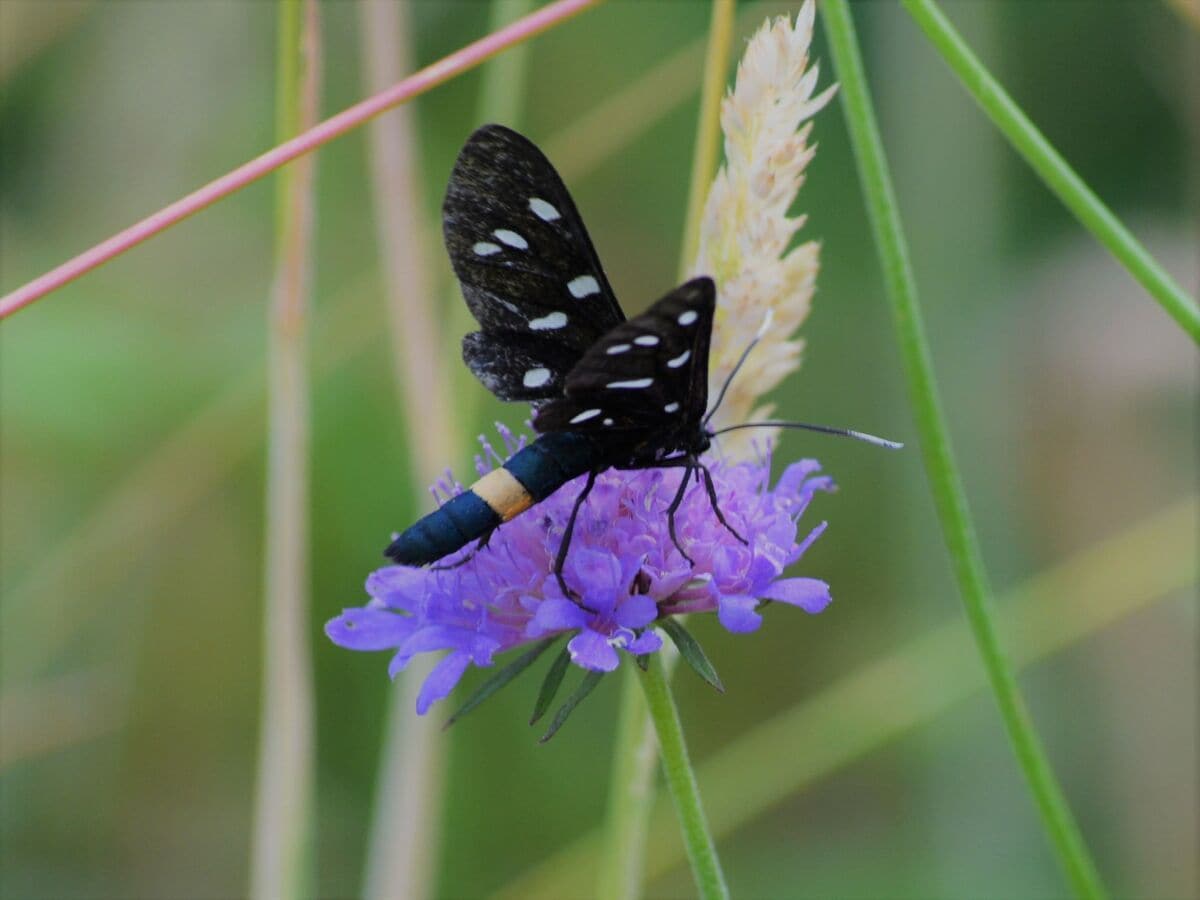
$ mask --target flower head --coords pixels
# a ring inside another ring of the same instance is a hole
[[[813,0],[806,0],[794,23],[785,16],[765,23],[751,39],[737,69],[736,83],[723,102],[721,115],[726,161],[713,183],[704,208],[699,252],[693,271],[713,276],[719,291],[709,370],[710,395],[715,396],[769,314],[772,324],[732,385],[712,424],[715,428],[766,417],[772,408],[755,404],[799,365],[802,342],[791,338],[808,314],[818,269],[819,245],[812,240],[789,247],[806,218],[788,216],[816,147],[808,143],[813,117],[834,95],[833,85],[815,96],[819,68],[808,63],[815,11]],[[746,458],[751,452],[750,440],[741,432],[722,439],[722,450],[729,457]]]
[[[615,670],[623,653],[639,655],[658,651],[663,641],[652,626],[663,617],[715,611],[726,630],[752,632],[762,623],[758,608],[764,600],[782,601],[816,614],[831,601],[827,584],[812,578],[780,576],[826,528],[823,522],[800,536],[798,522],[815,491],[833,488],[812,459],[793,463],[771,487],[768,460],[711,466],[718,502],[727,522],[750,542],[745,546],[718,521],[703,486],[693,483],[676,515],[676,535],[695,566],[685,559],[668,534],[667,509],[679,485],[680,469],[602,472],[580,512],[563,571],[566,584],[578,597],[565,596],[554,573],[555,560],[582,478],[568,483],[547,500],[498,528],[485,548],[457,567],[426,570],[393,565],[373,572],[365,584],[371,599],[364,606],[347,609],[325,627],[334,643],[355,650],[394,650],[389,672],[394,676],[418,653],[448,651],[426,680],[418,699],[419,714],[451,691],[469,665],[490,666],[496,654],[552,635],[569,634],[569,656],[578,667],[599,672]],[[499,459],[484,441],[486,459],[476,460],[481,475]],[[511,453],[518,445],[507,431],[500,429]],[[462,487],[443,483],[442,492],[453,493]]]

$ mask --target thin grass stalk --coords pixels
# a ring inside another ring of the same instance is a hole
[[[706,809],[714,834],[725,837],[818,782],[875,753],[987,689],[988,682],[971,649],[967,626],[956,618],[846,674],[801,702],[747,731],[697,765],[697,778],[705,793]],[[1036,574],[1002,594],[999,605],[1002,630],[1014,636],[1013,661],[1020,668],[1029,667],[1077,645],[1158,602],[1194,591],[1197,575],[1193,558],[1200,501],[1195,495],[1162,510]],[[497,900],[531,900],[564,896],[602,864],[604,835],[599,829],[576,840],[505,886],[496,896]],[[670,803],[661,797],[654,806],[647,842],[647,879],[673,871],[685,858]]]
[[[152,237],[297,158],[358,127],[378,115],[421,94],[474,67],[508,47],[532,38],[597,4],[602,0],[556,0],[505,28],[476,41],[292,138],[122,231],[15,290],[0,298],[0,320],[76,279]]]
[[[648,666],[639,676],[649,714],[654,724],[666,782],[674,803],[675,813],[681,827],[684,843],[699,895],[704,900],[724,900],[730,896],[703,810],[696,779],[685,746],[681,724],[662,661],[657,654],[651,654]]]
[[[970,94],[1019,154],[1084,227],[1092,233],[1196,343],[1200,343],[1200,308],[1170,276],[1068,164],[980,61],[933,0],[903,0],[903,5]]]
[[[605,858],[600,868],[597,895],[602,900],[632,900],[641,894],[650,811],[654,798],[653,770],[659,757],[657,736],[646,711],[642,688],[636,678],[623,678],[605,824]],[[699,115],[685,218],[685,234],[679,267],[682,278],[695,258],[699,240],[699,227],[707,194],[718,169],[721,143],[720,106],[726,84],[732,47],[736,5],[730,0],[713,0],[705,59]],[[669,679],[678,658],[672,647],[663,647],[659,662],[666,679],[664,686],[669,693]]]
[[[262,713],[250,881],[250,895],[257,898],[300,897],[311,887],[312,870],[310,851],[313,796],[313,689],[308,628],[309,548],[308,544],[309,396],[307,369],[307,325],[310,296],[314,201],[314,159],[309,156],[278,178],[276,198],[276,267],[268,323],[268,432]],[[318,10],[315,0],[279,0],[277,137],[281,142],[317,121],[320,55]]]
[[[387,299],[386,304],[397,391],[413,459],[410,467],[412,492],[427,509],[432,503],[426,489],[456,457],[463,443],[450,388],[451,373],[440,350],[446,344],[438,318],[434,279],[428,268],[432,253],[412,106],[403,106],[373,122],[368,132],[374,215]],[[364,874],[364,895],[369,898],[403,897],[418,900],[432,896],[438,860],[446,739],[437,720],[413,715],[420,686],[436,661],[423,655],[398,677],[391,689]],[[368,0],[360,6],[360,36],[366,88],[373,93],[394,82],[412,65],[411,7],[388,0]]]
[[[841,94],[863,191],[883,271],[926,471],[965,610],[1014,752],[1029,784],[1045,828],[1070,884],[1079,897],[1103,897],[1105,893],[1096,869],[1048,761],[1014,676],[996,626],[990,589],[942,409],[906,243],[875,118],[847,0],[826,0],[824,22],[841,85]]]

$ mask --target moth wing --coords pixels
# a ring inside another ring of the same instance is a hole
[[[564,394],[538,408],[533,424],[538,432],[561,431],[613,432],[640,431],[650,435],[659,431],[672,431],[702,422],[707,403],[707,367],[715,300],[715,286],[710,278],[699,277],[680,285],[652,305],[646,312],[611,329],[592,346],[566,376]]]
[[[597,339],[625,319],[574,203],[555,168],[532,142],[508,128],[493,124],[478,128],[465,143],[454,165],[443,206],[443,232],[449,256],[466,301],[481,330],[467,336],[463,345],[464,361],[485,386],[504,400],[541,401],[561,394],[569,368]]]

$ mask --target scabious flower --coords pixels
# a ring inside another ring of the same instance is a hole
[[[583,669],[606,672],[618,667],[621,652],[638,655],[656,652],[663,644],[653,625],[665,617],[714,611],[729,632],[752,632],[762,623],[758,607],[766,600],[780,601],[816,614],[831,601],[827,583],[809,577],[780,577],[826,528],[824,522],[802,533],[798,523],[815,491],[832,489],[832,479],[817,474],[820,465],[810,459],[794,463],[771,486],[769,459],[731,464],[711,464],[719,505],[729,524],[750,542],[744,546],[717,520],[705,491],[693,484],[676,515],[676,534],[694,566],[683,557],[668,535],[667,508],[675,494],[682,471],[669,469],[601,473],[578,517],[563,575],[578,598],[565,597],[554,574],[555,560],[570,512],[584,480],[570,482],[535,508],[499,527],[486,547],[460,566],[442,569],[389,566],[372,573],[365,584],[370,600],[362,607],[349,608],[326,625],[326,633],[337,644],[355,650],[394,650],[388,672],[394,676],[419,653],[447,651],[425,681],[417,702],[421,715],[453,689],[469,665],[490,666],[496,654],[554,635],[569,634],[570,660]],[[500,460],[484,440],[485,456],[476,460],[481,475]],[[510,454],[520,445],[505,428],[499,427]],[[442,483],[442,496],[462,490],[460,484]],[[442,563],[451,566],[470,551],[462,551]]]
[[[806,0],[793,23],[787,16],[765,22],[750,40],[737,71],[735,85],[723,101],[721,112],[725,159],[706,200],[698,255],[692,272],[713,276],[719,290],[709,368],[710,394],[716,395],[769,312],[773,322],[734,382],[711,424],[716,428],[768,417],[772,407],[755,404],[799,365],[803,342],[791,338],[808,315],[819,265],[819,243],[807,240],[788,249],[806,217],[788,217],[816,147],[808,143],[813,117],[833,96],[835,85],[815,95],[819,67],[808,64],[815,12],[814,0]],[[721,447],[729,458],[746,458],[753,450],[748,432],[729,434]]]

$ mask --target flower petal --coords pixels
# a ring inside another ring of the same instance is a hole
[[[720,598],[718,609],[718,617],[720,622],[728,631],[736,633],[746,633],[755,631],[761,626],[762,618],[755,610],[759,601],[755,597],[746,595],[731,595]]]
[[[662,639],[656,631],[648,629],[628,644],[624,649],[636,655],[640,655],[658,651],[663,645]]]
[[[619,663],[618,655],[605,636],[586,628],[568,642],[568,648],[572,661],[586,669],[606,672],[615,670]]]
[[[814,614],[822,611],[832,600],[829,585],[825,582],[817,579],[799,577],[778,580],[771,585],[765,594],[768,598],[799,607],[807,612]]]
[[[588,616],[576,603],[563,599],[546,599],[537,606],[534,616],[527,626],[526,633],[528,637],[540,637],[550,633],[581,628],[587,624]]]
[[[351,650],[374,651],[398,647],[406,641],[417,627],[417,619],[381,609],[365,608],[346,608],[341,615],[328,621],[325,626],[325,634],[336,644]]]
[[[625,597],[616,611],[614,618],[617,624],[629,628],[635,629],[644,627],[654,621],[658,616],[658,608],[654,598],[643,594],[639,594]]]
[[[457,684],[471,660],[467,653],[455,652],[445,657],[436,664],[423,683],[417,698],[416,708],[418,715],[424,715],[432,704],[448,695]]]

